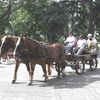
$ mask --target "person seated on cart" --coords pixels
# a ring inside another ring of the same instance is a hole
[[[89,49],[90,53],[96,53],[97,51],[97,40],[91,35],[93,34],[89,34],[87,35],[88,39],[87,41],[88,47],[88,51]]]
[[[68,36],[64,42],[65,46],[65,51],[66,53],[68,49],[69,50],[73,48],[73,46],[74,48],[76,44],[76,40],[71,31],[70,33],[69,31]]]
[[[85,37],[82,35],[81,36],[80,34],[79,39],[77,42],[77,46],[72,50],[77,54],[75,55],[79,55],[86,49],[87,45],[87,40],[83,38]]]

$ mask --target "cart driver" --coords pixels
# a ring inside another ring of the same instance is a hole
[[[64,42],[65,46],[65,51],[71,49],[75,46],[76,42],[76,40],[71,31],[70,33],[69,31],[68,36]]]

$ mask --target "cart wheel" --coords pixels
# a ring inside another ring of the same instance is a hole
[[[75,69],[77,74],[80,75],[84,72],[85,68],[85,64],[83,60],[78,60],[77,65],[76,63]]]
[[[95,71],[97,68],[97,58],[96,57],[92,57],[90,61],[89,60],[90,66],[91,71]]]

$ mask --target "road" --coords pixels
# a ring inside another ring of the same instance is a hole
[[[89,67],[87,64],[85,71],[83,75],[77,75],[74,70],[73,71],[70,67],[66,67],[66,74],[67,74],[65,78],[61,79],[56,79],[56,74],[57,74],[55,70],[53,68],[52,70],[52,74],[53,75],[49,76],[48,82],[43,82],[44,78],[42,77],[43,73],[41,67],[42,66],[36,65],[36,67],[34,75],[34,80],[32,86],[27,86],[28,77],[28,73],[24,64],[21,64],[18,71],[17,79],[16,84],[11,84],[12,78],[13,78],[14,66],[15,64],[11,60],[8,64],[6,63],[0,64],[0,100],[100,100],[100,66],[100,61],[98,61],[98,69],[95,71],[91,71],[90,72]]]

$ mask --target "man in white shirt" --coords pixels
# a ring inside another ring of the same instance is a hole
[[[71,32],[69,32],[68,35],[69,35],[66,39],[64,43],[65,45],[66,43],[65,49],[71,49],[75,46],[76,42],[76,40],[74,36],[73,36]]]
[[[87,44],[86,38],[85,40],[83,36],[84,35],[80,35],[79,40],[77,42],[77,46],[78,47],[74,48],[75,53],[77,51],[76,55],[80,55],[85,48],[86,48]]]

